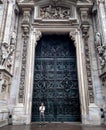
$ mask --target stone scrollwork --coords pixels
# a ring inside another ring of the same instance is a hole
[[[71,13],[72,13],[70,8],[58,6],[54,6],[50,5],[49,6],[43,7],[40,8],[40,14],[41,18],[46,19],[69,19],[71,17]]]
[[[103,47],[101,34],[98,32],[97,32],[95,36],[95,46],[98,56],[98,58],[100,62],[101,67],[103,68],[105,64],[105,61],[103,53],[104,55],[104,47]]]

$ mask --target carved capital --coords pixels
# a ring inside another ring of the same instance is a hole
[[[40,40],[40,38],[42,35],[41,31],[35,29],[34,32],[35,36],[35,40],[36,42]]]
[[[75,47],[76,45],[76,37],[77,31],[75,30],[71,30],[69,34],[69,35],[71,39],[74,43]]]

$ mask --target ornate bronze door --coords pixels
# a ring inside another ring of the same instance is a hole
[[[80,112],[79,93],[78,86],[77,71],[76,54],[76,50],[73,44],[68,35],[44,35],[38,43],[38,44],[35,51],[35,63],[34,76],[33,91],[32,112],[32,122],[39,121],[39,107],[42,101],[45,105],[46,106],[45,117],[46,121],[54,121],[69,122],[73,121],[75,122],[80,121]]]

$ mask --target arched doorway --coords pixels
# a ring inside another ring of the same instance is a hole
[[[81,120],[80,117],[80,109],[79,92],[78,83],[77,72],[76,53],[76,49],[72,41],[67,34],[63,35],[51,34],[53,35],[43,35],[36,47],[35,54],[34,75],[33,90],[32,111],[32,122],[40,121],[39,120],[39,107],[42,101],[44,103],[46,107],[45,115],[46,121],[69,122],[78,122]]]

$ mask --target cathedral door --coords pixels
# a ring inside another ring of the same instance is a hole
[[[37,46],[35,50],[35,54],[34,75],[33,88],[32,109],[32,122],[36,122],[39,121],[39,107],[42,101],[44,103],[46,108],[45,113],[45,119],[46,121],[55,122],[79,122],[80,120],[80,111],[79,92],[78,83],[77,72],[76,53],[76,49],[68,35],[59,35],[53,34],[55,35],[43,35],[39,42],[38,42]]]

